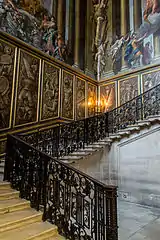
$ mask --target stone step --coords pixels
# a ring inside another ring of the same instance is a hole
[[[151,115],[146,118],[147,120],[151,119],[155,119],[160,120],[160,115]]]
[[[90,148],[85,147],[84,149],[79,149],[79,152],[84,152],[84,151],[88,153],[92,153],[98,151],[96,149]]]
[[[131,126],[130,124],[127,128],[127,130],[132,131],[139,131],[140,130],[140,126],[139,126],[136,124]]]
[[[98,145],[93,143],[94,144],[90,144],[85,147],[87,149],[91,148],[94,149],[102,149],[104,147],[102,145]]]
[[[98,145],[103,147],[111,144],[110,143],[110,142],[105,141],[107,142],[104,141],[102,142],[103,141],[99,141],[94,143],[96,145]]]
[[[18,191],[11,189],[1,189],[0,192],[0,200],[4,200],[11,199],[19,198],[19,191]]]
[[[127,129],[121,129],[123,130],[119,130],[118,133],[120,135],[130,135],[132,133]]]
[[[34,222],[36,223],[29,224],[14,230],[8,231],[0,234],[0,240],[14,240],[12,239],[21,240],[50,240],[64,240],[64,238],[60,236],[58,236],[57,229],[57,227],[47,222]]]
[[[90,153],[89,152],[85,152],[85,148],[84,150],[83,148],[84,151],[80,152],[79,151],[71,153],[70,156],[83,156],[81,157],[85,156],[83,157],[90,155]]]
[[[0,218],[0,233],[14,229],[24,226],[24,225],[33,223],[38,222],[42,220],[42,212],[37,212],[36,210],[32,209],[27,209],[25,210],[17,211],[15,215],[15,212],[9,213],[3,215],[3,218]]]
[[[160,116],[159,115],[157,116],[148,116],[146,119],[151,122],[159,122],[160,120]]]
[[[78,160],[84,158],[81,156],[73,156],[70,155],[62,157],[59,159],[64,161],[67,160]]]
[[[138,126],[142,127],[146,126],[150,126],[151,124],[151,122],[147,120],[141,120],[137,122]]]
[[[3,189],[11,189],[10,183],[9,182],[1,181],[0,184],[0,191]]]
[[[0,203],[0,215],[2,214],[18,211],[23,210],[29,208],[30,208],[30,202],[23,199],[10,199],[8,200],[1,200]]]
[[[109,139],[104,138],[104,140],[100,140],[97,142],[103,142],[101,143],[109,144],[113,142],[112,139],[108,138]]]
[[[121,139],[121,136],[118,134],[111,134],[109,137],[109,138],[114,140],[115,139]]]

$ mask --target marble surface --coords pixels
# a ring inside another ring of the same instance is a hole
[[[159,240],[160,238],[160,209],[151,207],[146,207],[133,203],[122,201],[118,201],[118,213],[119,233],[119,240]]]

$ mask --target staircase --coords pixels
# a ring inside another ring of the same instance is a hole
[[[156,115],[158,116],[150,116],[144,120],[141,120],[134,123],[136,124],[131,125],[127,125],[129,126],[113,134],[110,134],[109,137],[105,138],[104,139],[89,145],[86,145],[84,149],[81,149],[77,151],[79,152],[74,152],[70,154],[61,158],[60,159],[64,162],[69,164],[73,164],[76,163],[81,160],[87,158],[92,155],[100,151],[104,151],[102,150],[106,147],[110,148],[112,143],[115,141],[119,141],[124,138],[129,137],[134,133],[136,132],[140,132],[142,130],[146,128],[148,129],[149,128],[153,125],[157,123],[160,123],[160,115]]]
[[[19,198],[19,192],[11,189],[9,182],[0,182],[0,240],[11,240],[15,239],[18,240],[63,240],[64,238],[59,235],[58,236],[57,227],[47,222],[42,222],[42,212],[38,212],[30,207],[30,202]]]

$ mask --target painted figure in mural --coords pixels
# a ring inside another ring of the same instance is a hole
[[[52,113],[52,115],[54,114],[56,115],[58,103],[58,83],[54,81],[57,77],[56,71],[53,75],[53,72],[52,74],[46,73],[45,78],[46,76],[45,90],[45,94],[44,111],[44,116],[45,114],[47,118],[48,116],[48,114]]]
[[[53,56],[58,59],[58,60],[63,61],[66,59],[67,52],[67,48],[61,35],[58,35],[57,39],[56,40],[55,47],[56,45],[55,49],[54,54]]]
[[[31,120],[34,113],[35,100],[34,98],[35,84],[35,80],[34,78],[37,71],[37,61],[35,58],[33,61],[31,65],[31,67],[28,61],[24,56],[23,58],[23,63],[24,63],[22,71],[23,79],[20,92],[18,97],[19,103],[19,111],[18,109],[19,115],[19,119],[23,121],[24,120],[30,121]]]
[[[140,48],[140,46],[144,39],[147,35],[147,33],[145,33],[143,37],[139,38],[137,37],[137,33],[133,33],[131,37],[131,39],[126,48],[125,52],[124,59],[126,62],[129,68],[131,68],[142,65],[142,52]]]
[[[147,65],[152,63],[152,56],[153,50],[152,46],[150,42],[147,42],[143,48],[143,54],[142,61],[143,65]]]
[[[101,74],[103,70],[103,68],[105,65],[105,58],[104,60],[105,52],[105,47],[107,43],[101,43],[101,44],[98,48],[97,52],[95,56],[95,60],[97,63],[97,79],[99,82]]]
[[[108,51],[108,56],[112,55],[112,60],[114,60],[118,58],[122,58],[121,57],[119,53],[126,42],[127,43],[129,40],[129,36],[125,35],[127,36],[123,36],[119,39],[116,40],[116,41],[111,47]],[[125,38],[127,37],[127,38],[127,39]]]
[[[45,44],[44,48],[45,52],[52,56],[53,56],[55,49],[55,44],[57,37],[58,34],[56,22],[54,17],[52,16],[50,20],[49,20],[48,16],[44,15],[44,18],[40,27],[43,31],[43,36],[42,38]]]
[[[73,85],[72,87],[73,82],[67,77],[65,77],[64,80],[64,85],[63,100],[63,104],[65,111],[65,113],[66,117],[70,117],[70,113],[71,115],[73,104],[72,106],[73,100],[72,96],[73,92]]]
[[[106,12],[107,4],[108,1],[106,0],[101,0],[100,2],[95,0],[93,0],[94,10],[94,17],[96,24],[96,30],[95,39],[94,43],[96,47],[100,47],[99,46],[102,40],[103,36],[102,29],[104,29],[104,26],[102,25],[106,24],[107,16]]]

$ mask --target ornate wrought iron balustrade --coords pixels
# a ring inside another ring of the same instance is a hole
[[[28,135],[24,135],[20,136],[22,139],[38,149],[52,156],[52,157],[56,157],[59,158],[59,157],[68,155],[72,152],[77,151],[92,143],[104,138],[108,136],[108,132],[107,125],[108,117],[107,113],[103,114],[81,120],[72,122],[67,124],[59,125],[61,126],[50,128],[52,129],[36,132]]]
[[[15,136],[9,135],[7,141],[7,148],[4,179],[11,182],[12,187],[20,191],[20,195],[21,197],[31,201],[31,206],[34,207],[38,210],[42,207],[44,220],[47,220],[58,226],[59,233],[63,235],[68,239],[75,240],[109,240],[118,240],[117,227],[117,191],[116,187],[107,186],[101,183],[81,172],[43,153]]]
[[[118,130],[126,128],[129,125],[135,124],[138,121],[147,119],[147,117],[152,116],[160,115],[160,84],[140,95],[129,101],[117,108],[109,112],[108,113],[108,126],[109,134],[112,133],[116,133]]]
[[[34,146],[38,149],[52,156],[58,158],[62,156],[67,156],[72,152],[77,151],[81,148],[85,148],[87,145],[109,136],[109,134],[118,132],[117,131],[125,128],[129,125],[132,125],[137,121],[145,119],[149,116],[153,115],[152,116],[160,114],[160,84],[131,100],[117,108],[109,112],[85,119],[79,121],[75,121],[70,123],[61,125],[42,132],[38,132],[27,135],[20,136],[23,140]]]

